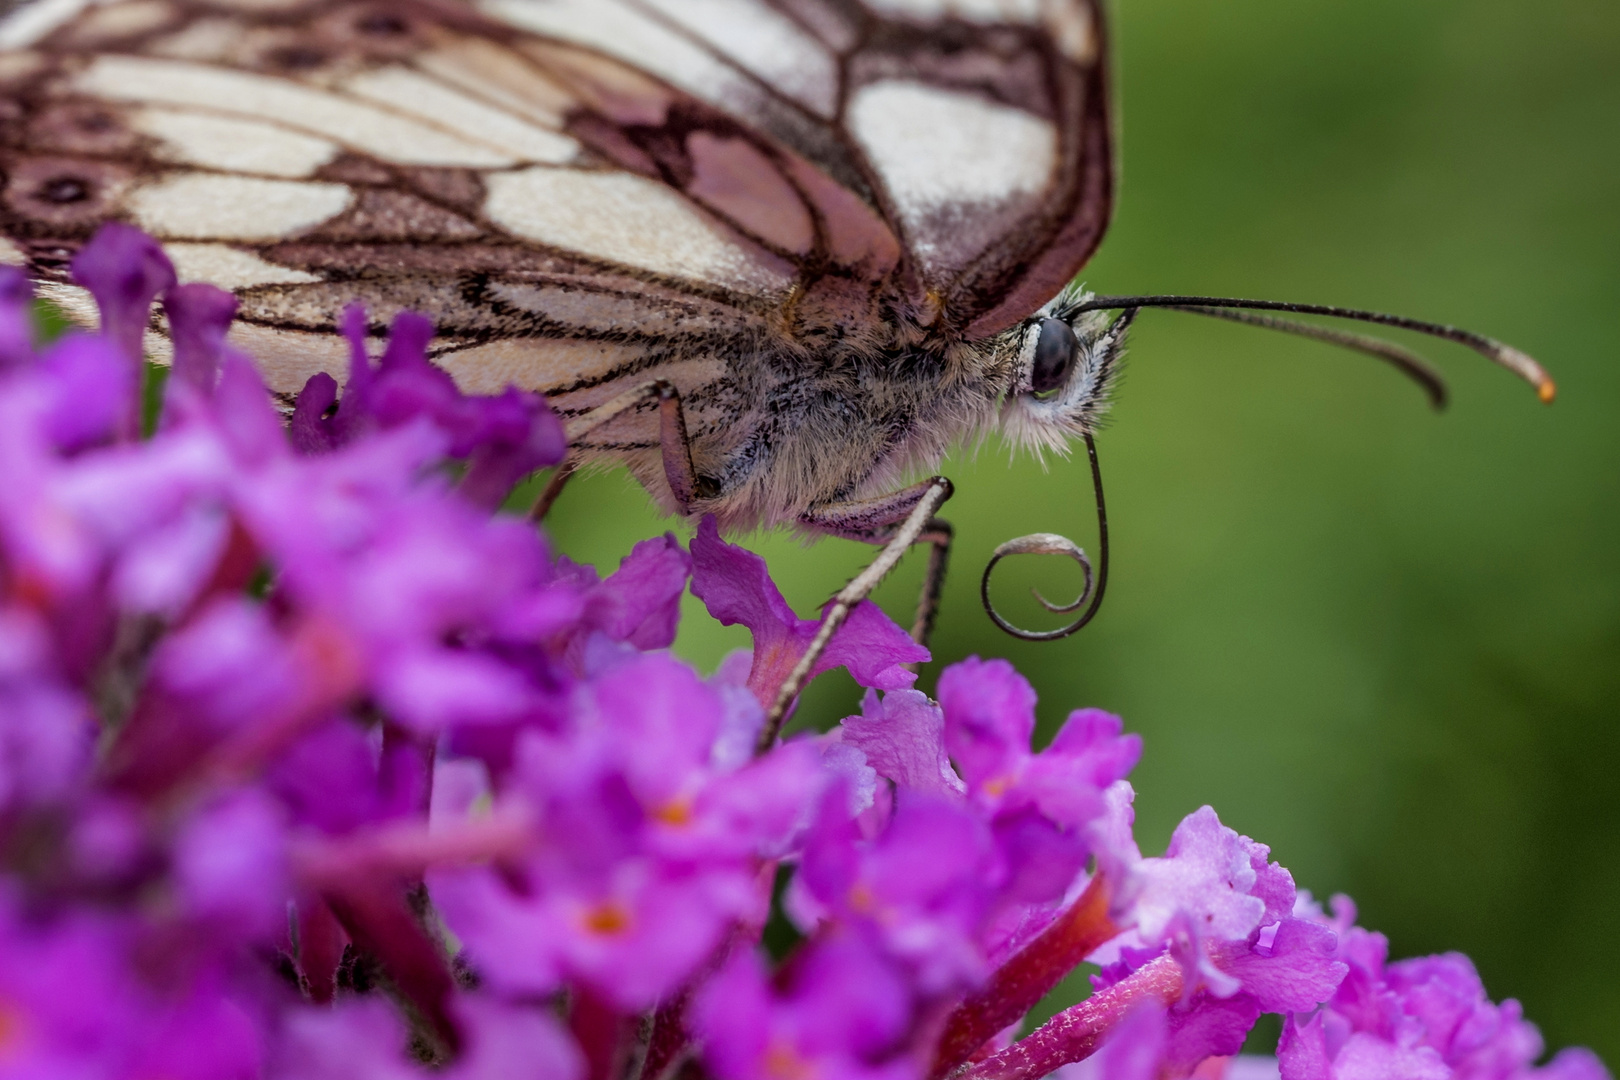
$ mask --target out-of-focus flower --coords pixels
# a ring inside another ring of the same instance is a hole
[[[855,1080],[901,1080],[919,1075],[918,1063],[908,1054],[908,1040],[918,1020],[907,979],[854,938],[835,933],[814,941],[774,982],[757,957],[747,953],[735,957],[707,982],[694,1001],[691,1020],[705,1038],[704,1057],[720,1080],[796,1080],[806,1077],[849,1077]]]
[[[0,372],[29,363],[33,361],[31,304],[32,294],[26,275],[18,267],[0,266]]]
[[[577,689],[565,727],[555,733],[525,732],[496,803],[521,805],[535,820],[536,841],[526,856],[496,869],[442,872],[433,878],[433,892],[451,929],[467,944],[469,959],[496,989],[511,993],[545,993],[575,982],[627,1011],[648,1008],[681,985],[739,923],[760,924],[768,897],[761,891],[759,855],[785,846],[820,781],[817,757],[799,744],[732,769],[713,765],[714,748],[726,721],[723,695],[671,657],[632,654],[614,656],[603,671]]]
[[[100,313],[103,337],[121,353],[133,375],[143,361],[143,343],[154,299],[177,282],[173,267],[155,240],[136,228],[118,223],[106,224],[76,255],[71,263],[75,279],[93,295]],[[139,434],[139,401],[133,396],[118,422],[118,434],[127,440]]]

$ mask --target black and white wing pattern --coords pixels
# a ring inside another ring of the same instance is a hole
[[[345,354],[332,332],[342,305],[360,299],[378,326],[405,307],[430,312],[442,333],[436,358],[467,390],[493,392],[510,383],[545,392],[565,414],[587,409],[655,370],[682,389],[700,457],[725,454],[703,440],[752,401],[743,357],[808,355],[853,343],[885,348],[898,330],[971,343],[1015,324],[1064,286],[1098,243],[1110,209],[1111,173],[1102,26],[1094,0],[68,0],[34,0],[0,21],[0,259],[28,264],[70,311],[85,307],[62,276],[68,258],[103,220],[128,220],[160,238],[183,277],[234,289],[243,304],[236,334],[278,391],[292,391],[317,370],[341,371]],[[601,448],[632,451],[652,439],[651,417],[630,415],[603,430]]]

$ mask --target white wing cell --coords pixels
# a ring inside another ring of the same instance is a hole
[[[666,185],[643,177],[621,172],[597,172],[536,167],[516,172],[493,174],[487,178],[488,196],[484,211],[495,223],[518,236],[567,251],[664,275],[688,279],[741,291],[780,295],[794,283],[792,268],[726,232]]]
[[[737,69],[686,35],[646,13],[639,12],[619,0],[485,0],[481,6],[488,13],[545,36],[588,47],[644,71],[720,109],[745,117],[756,115],[763,89]]]
[[[224,171],[288,178],[307,178],[338,155],[340,147],[332,141],[296,132],[281,126],[224,115],[167,107],[148,107],[132,111],[131,127],[162,142],[161,155],[169,160]]]
[[[447,131],[355,99],[275,77],[184,62],[118,55],[101,55],[74,81],[77,91],[113,100],[212,109],[291,126],[335,141],[389,163],[426,166],[503,167],[515,164],[521,159],[483,143],[461,138]]]
[[[836,112],[839,76],[837,60],[827,48],[791,20],[764,4],[743,0],[643,0],[648,5],[778,91],[826,119],[831,119]]]
[[[850,126],[886,187],[910,245],[928,278],[938,279],[965,265],[1036,208],[1056,176],[1057,133],[1047,120],[980,96],[913,81],[888,80],[861,87],[850,105]]]
[[[492,144],[518,162],[565,163],[573,159],[580,146],[568,136],[535,125],[450,88],[432,78],[397,65],[357,74],[343,83],[341,88],[356,96],[454,131],[467,133],[488,144]]]
[[[263,285],[310,284],[323,279],[308,272],[274,264],[251,252],[218,243],[172,242],[163,246],[164,250],[174,264],[178,278],[183,282],[203,282],[227,289],[236,290]]]
[[[337,216],[350,206],[354,193],[342,184],[277,180],[223,174],[179,173],[139,187],[128,196],[128,206],[137,224],[159,238],[273,241],[304,231]]]

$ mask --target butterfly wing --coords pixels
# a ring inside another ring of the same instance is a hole
[[[289,392],[316,370],[341,370],[344,351],[331,333],[342,304],[361,299],[380,323],[404,307],[430,311],[441,329],[438,359],[469,390],[496,391],[511,382],[547,393],[564,412],[582,411],[655,372],[682,387],[700,440],[749,404],[735,357],[816,348],[819,339],[886,341],[896,312],[981,337],[1027,314],[1071,277],[1099,238],[1108,207],[1107,137],[1098,15],[1088,0],[316,0],[38,0],[0,22],[1,258],[29,263],[70,310],[86,303],[62,282],[67,259],[102,220],[130,220],[162,239],[183,277],[234,289],[243,304],[237,338],[260,359],[274,388]],[[626,417],[597,439],[604,449],[646,447],[656,437],[647,415]]]
[[[1028,315],[1071,280],[1099,242],[1111,207],[1112,178],[1103,31],[1092,0],[486,0],[480,10],[631,65],[789,151],[795,162],[782,171],[825,232],[823,252],[839,267],[890,275],[891,296],[927,325],[941,312],[966,337],[986,337]],[[767,175],[747,161],[698,160],[681,111],[625,107],[616,118],[642,135],[618,160],[628,169],[653,165],[694,195],[690,177],[716,167],[728,189],[734,176]],[[719,210],[770,229],[776,244],[803,255],[809,222],[778,210],[791,201],[760,189]],[[641,115],[664,117],[648,127]]]

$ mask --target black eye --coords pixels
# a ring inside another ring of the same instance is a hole
[[[1031,371],[1031,389],[1035,394],[1045,393],[1061,388],[1067,380],[1078,351],[1078,342],[1070,325],[1061,319],[1042,318]]]

